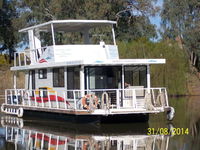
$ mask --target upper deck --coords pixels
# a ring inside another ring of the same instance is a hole
[[[52,21],[34,26],[19,30],[19,32],[27,32],[29,41],[29,49],[22,52],[17,52],[15,55],[15,67],[18,66],[37,65],[35,64],[58,62],[75,61],[79,60],[83,61],[88,59],[96,61],[101,61],[113,59],[119,59],[118,50],[115,40],[115,35],[113,25],[117,23],[115,21],[101,20],[55,20],[57,21]]]

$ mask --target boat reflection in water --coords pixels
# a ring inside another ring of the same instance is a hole
[[[158,135],[146,135],[146,131],[149,124],[137,125],[137,129],[133,124],[127,128],[126,125],[120,124],[119,126],[115,125],[100,125],[102,126],[87,125],[89,130],[84,130],[86,125],[71,125],[59,123],[53,123],[57,125],[52,125],[48,122],[44,123],[33,121],[24,121],[21,119],[9,116],[5,116],[1,118],[1,123],[5,130],[6,147],[9,147],[16,150],[18,149],[23,150],[31,150],[35,149],[40,150],[87,150],[85,149],[96,150],[112,149],[121,150],[157,150],[155,149],[163,150],[167,150],[170,136]],[[113,130],[115,127],[115,133]]]

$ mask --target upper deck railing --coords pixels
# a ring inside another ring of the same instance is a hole
[[[79,60],[83,60],[100,61],[110,59],[117,59],[119,58],[117,46],[115,45],[105,45],[105,42],[104,44],[96,45],[56,45],[44,47],[39,48],[31,50],[26,50],[22,52],[16,52],[14,55],[14,66],[22,66],[33,65],[42,63],[57,62],[61,62]]]

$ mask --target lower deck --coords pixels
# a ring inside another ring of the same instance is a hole
[[[143,88],[134,88],[130,89],[114,89],[82,91],[80,90],[63,91],[35,90],[13,89],[6,90],[5,103],[1,106],[1,111],[10,114],[16,115],[21,118],[27,111],[36,112],[41,112],[67,115],[82,116],[99,116],[103,117],[110,116],[114,116],[137,115],[144,115],[153,113],[154,114],[166,111],[169,109],[167,93],[165,88],[149,88],[151,89]],[[66,95],[71,95],[70,98]],[[80,95],[84,94],[84,96]]]

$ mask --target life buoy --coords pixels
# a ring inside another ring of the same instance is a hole
[[[89,94],[85,95],[81,100],[81,104],[82,102],[83,109],[88,109],[88,110],[92,107],[93,108],[97,108],[98,106],[98,97],[96,95],[92,94]],[[89,103],[87,103],[87,99],[89,99]]]
[[[24,108],[20,108],[16,110],[18,111],[16,113],[18,117],[23,117],[24,110],[22,109]]]

